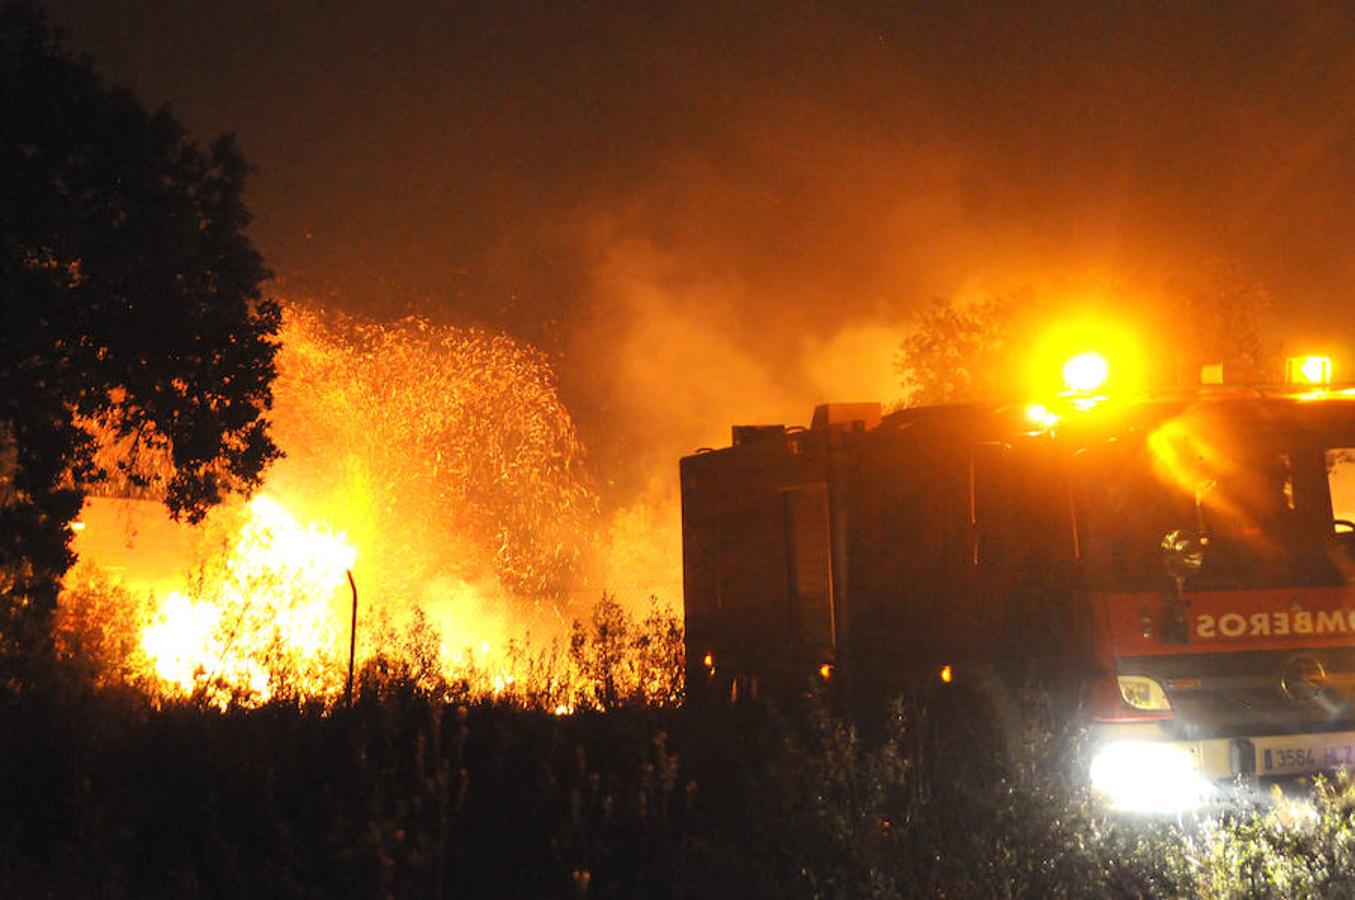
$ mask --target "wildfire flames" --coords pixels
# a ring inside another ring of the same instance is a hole
[[[261,494],[248,503],[248,515],[234,546],[192,598],[176,591],[167,595],[154,618],[141,632],[140,644],[154,673],[165,685],[190,694],[201,684],[219,699],[243,695],[263,701],[270,699],[277,684],[286,683],[303,696],[329,696],[342,686],[342,674],[336,665],[346,644],[339,592],[358,555],[345,536],[316,525],[303,526],[273,498]]]
[[[583,450],[544,356],[501,335],[432,325],[418,318],[382,325],[290,307],[283,327],[272,432],[287,456],[273,468],[260,495],[213,512],[193,537],[194,558],[177,580],[153,582],[146,574],[152,540],[119,554],[98,551],[83,532],[76,543],[84,562],[100,565],[121,554],[122,580],[142,600],[123,616],[139,629],[131,652],[118,662],[132,680],[164,696],[197,694],[217,703],[260,704],[279,694],[331,701],[341,695],[347,677],[351,571],[359,588],[358,667],[381,659],[445,678],[478,678],[486,692],[500,693],[527,679],[551,681],[581,675],[541,666],[524,648],[565,637],[571,617],[584,615],[602,593],[600,556],[648,557],[634,529],[603,525],[583,470]],[[67,621],[76,619],[74,592],[67,590]],[[597,550],[623,532],[628,546]]]

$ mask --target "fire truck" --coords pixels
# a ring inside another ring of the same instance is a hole
[[[1121,809],[1177,809],[1206,802],[1227,784],[1277,781],[1355,764],[1355,391],[1332,385],[1328,358],[1291,359],[1289,381],[1270,388],[1209,384],[1118,399],[1098,392],[1095,377],[1040,406],[944,405],[883,412],[873,403],[822,404],[808,427],[734,426],[731,447],[698,452],[680,460],[688,694],[691,702],[801,696],[816,678],[858,714],[879,712],[887,698],[926,685],[968,690],[1009,740],[1022,726],[1026,685],[1053,686],[1089,741],[1088,774],[1094,787]]]

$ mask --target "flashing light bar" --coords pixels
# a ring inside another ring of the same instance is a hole
[[[1293,384],[1315,386],[1326,386],[1332,384],[1332,362],[1330,357],[1322,356],[1304,356],[1302,357],[1291,357],[1286,360],[1286,383]]]
[[[1109,378],[1110,366],[1105,357],[1094,351],[1085,351],[1068,358],[1062,368],[1065,390],[1061,397],[1062,401],[1081,411],[1091,410],[1107,399],[1101,392]],[[1333,384],[1333,362],[1330,356],[1309,355],[1286,358],[1285,383],[1310,390],[1312,399],[1327,396]],[[1040,402],[1025,406],[1025,417],[1036,427],[1043,430],[1051,429],[1060,421],[1061,415]],[[1202,385],[1225,385],[1224,364],[1210,363],[1201,366],[1200,381]],[[1339,392],[1343,395],[1355,396],[1355,387]]]

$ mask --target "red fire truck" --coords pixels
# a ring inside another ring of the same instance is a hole
[[[1330,363],[1299,360],[1290,367],[1299,383],[1267,388],[1208,385],[1118,401],[1085,389],[1033,407],[936,406],[882,413],[877,403],[818,406],[809,427],[735,426],[732,445],[681,459],[688,692],[691,699],[799,696],[816,677],[828,682],[849,708],[867,713],[922,682],[968,689],[1009,736],[1022,720],[1022,687],[1034,681],[1062,688],[1064,714],[1089,727],[1091,782],[1121,809],[1170,809],[1197,804],[1229,780],[1264,782],[1355,763],[1355,391],[1330,385]]]

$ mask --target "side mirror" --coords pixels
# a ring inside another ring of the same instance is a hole
[[[1195,574],[1203,567],[1209,542],[1207,537],[1200,533],[1183,529],[1176,529],[1165,534],[1160,545],[1164,567],[1169,575],[1179,582]]]

